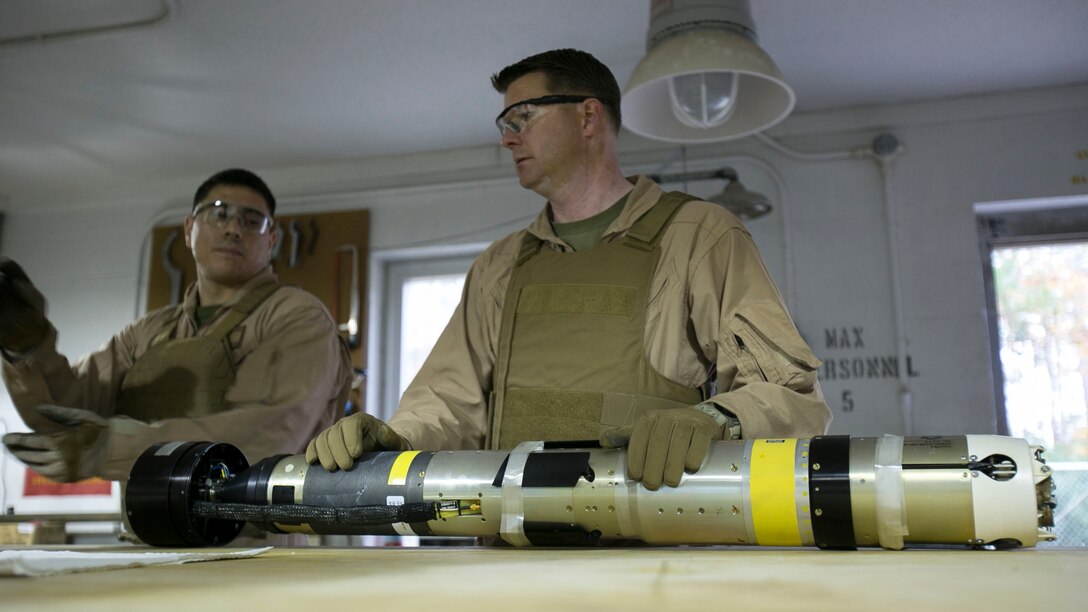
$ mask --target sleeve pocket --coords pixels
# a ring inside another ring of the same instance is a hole
[[[784,386],[798,392],[807,393],[812,391],[815,384],[817,371],[822,363],[815,356],[781,306],[772,302],[762,302],[749,305],[741,309],[729,325],[729,331],[736,343],[738,367],[740,373],[751,380],[762,380]]]

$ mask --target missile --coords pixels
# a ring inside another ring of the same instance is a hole
[[[135,535],[146,544],[171,548],[230,544],[247,522],[274,533],[499,537],[514,546],[589,545],[635,539],[651,545],[814,546],[823,549],[885,548],[898,550],[910,546],[1000,549],[1032,546],[1053,539],[1053,482],[1041,448],[1018,438],[989,435],[886,437],[821,436],[808,439],[759,439],[715,442],[700,471],[684,475],[679,485],[652,491],[625,477],[625,449],[603,449],[589,443],[524,442],[512,450],[375,452],[362,455],[351,469],[330,472],[298,455],[269,457],[250,466],[238,448],[224,443],[172,442],[148,448],[133,466],[125,492],[126,516]]]

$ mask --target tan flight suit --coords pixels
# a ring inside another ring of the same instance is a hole
[[[738,416],[745,438],[808,437],[825,433],[831,418],[815,377],[820,364],[795,328],[748,232],[737,218],[716,204],[692,200],[680,207],[651,242],[637,224],[661,201],[662,189],[644,177],[638,177],[621,213],[605,232],[599,247],[576,253],[553,232],[548,206],[529,227],[492,244],[474,262],[455,313],[388,423],[417,449],[465,449],[504,446],[531,435],[535,427],[563,438],[592,438],[595,411],[600,407],[598,429],[628,421],[644,406],[698,404],[703,389],[715,389],[708,400]],[[624,267],[632,233],[641,243],[653,243],[657,253],[652,262],[636,254],[628,270]],[[579,265],[599,258],[616,276],[610,280]],[[569,315],[560,339],[548,331]],[[538,251],[522,262],[528,236]],[[493,413],[499,423],[498,435],[489,435]]]
[[[177,321],[184,313],[176,308],[175,316],[154,339],[149,348],[132,366],[122,380],[115,414],[146,422],[151,422],[169,418],[205,416],[222,412],[228,408],[225,399],[226,391],[234,380],[235,372],[228,337],[262,302],[281,287],[278,283],[270,280],[249,291],[230,307],[226,307],[199,335],[187,338],[177,338]]]
[[[125,481],[134,460],[152,444],[177,440],[228,442],[240,448],[251,462],[280,453],[302,453],[308,441],[343,415],[353,377],[350,357],[327,310],[314,296],[298,288],[278,285],[270,269],[251,280],[198,331],[194,317],[197,301],[196,286],[190,286],[182,304],[155,310],[118,333],[104,347],[73,364],[56,351],[56,330],[51,328],[45,342],[17,362],[3,361],[3,377],[17,410],[31,429],[48,431],[51,426],[32,410],[39,404],[53,404],[87,409],[111,420],[100,478]]]

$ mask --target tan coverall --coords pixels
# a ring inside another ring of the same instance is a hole
[[[744,438],[808,437],[825,433],[831,418],[815,377],[820,364],[795,328],[751,238],[739,220],[716,204],[691,200],[682,206],[664,229],[659,241],[660,255],[650,282],[642,343],[649,366],[665,378],[690,389],[699,389],[714,381],[717,393],[708,399],[738,416]],[[495,242],[476,259],[467,277],[461,301],[422,368],[405,393],[390,425],[417,449],[481,449],[491,425],[488,408],[508,286],[526,230],[544,242],[544,248],[567,253],[571,249],[553,233],[547,206],[528,228]],[[618,240],[661,198],[662,190],[647,178],[639,176],[623,210],[603,236],[602,245]]]
[[[124,482],[136,458],[152,444],[176,440],[228,442],[240,448],[251,462],[280,453],[302,453],[308,441],[343,415],[352,379],[351,359],[325,307],[312,295],[296,287],[282,286],[258,305],[255,310],[228,334],[229,357],[236,371],[224,395],[222,405],[212,414],[141,420],[123,417],[112,419],[100,477]],[[150,348],[153,341],[173,324],[172,338],[185,339],[204,334],[236,303],[256,287],[276,279],[270,269],[247,282],[242,291],[218,311],[214,319],[197,331],[194,315],[198,297],[195,285],[189,286],[182,304],[158,309],[126,327],[99,350],[72,364],[56,350],[57,331],[52,328],[40,346],[14,364],[3,359],[3,378],[17,410],[30,428],[47,430],[51,426],[32,410],[39,404],[52,404],[87,409],[105,417],[117,416],[118,396],[127,372]]]

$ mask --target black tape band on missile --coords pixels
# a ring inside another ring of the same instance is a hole
[[[306,463],[302,456],[273,456],[250,466],[240,451],[227,443],[175,442],[149,448],[133,466],[126,490],[126,513],[135,535],[149,545],[189,547],[230,544],[247,522],[274,533],[499,537],[515,546],[588,545],[617,540],[639,540],[652,545],[710,545],[813,546],[829,549],[872,547],[899,549],[912,545],[943,545],[983,548],[1029,547],[1053,538],[1053,483],[1041,449],[1021,439],[987,435],[880,437],[823,436],[810,439],[757,439],[714,443],[701,470],[684,476],[679,486],[652,491],[625,477],[625,451],[576,444],[524,443],[511,451],[416,451],[365,453],[350,470],[329,471]]]

